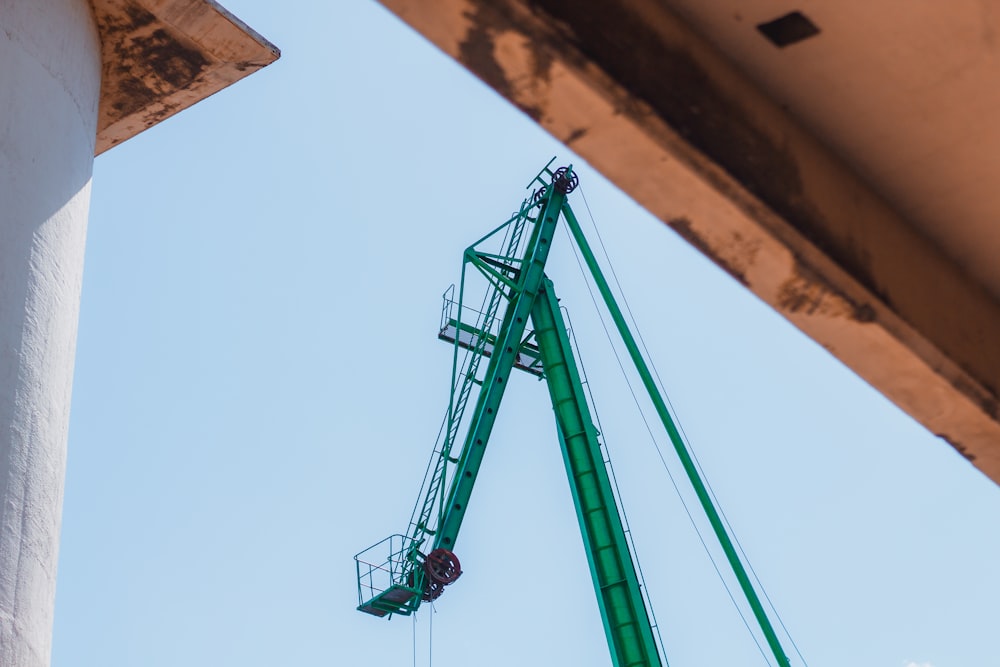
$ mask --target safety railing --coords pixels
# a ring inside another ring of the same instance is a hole
[[[413,599],[418,590],[413,588],[406,579],[415,564],[413,560],[413,539],[400,534],[395,534],[355,555],[358,584],[358,609],[379,616],[383,616],[388,613],[409,613],[411,604],[414,608],[419,602]]]

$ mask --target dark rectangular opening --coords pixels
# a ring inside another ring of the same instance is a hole
[[[774,20],[757,25],[757,29],[770,41],[779,48],[783,48],[819,34],[820,30],[811,20],[799,11],[794,11]]]

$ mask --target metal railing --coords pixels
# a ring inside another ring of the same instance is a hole
[[[394,585],[406,585],[405,576],[413,566],[410,560],[413,542],[412,538],[399,534],[394,534],[354,556],[357,570],[359,606],[366,604],[386,591]]]

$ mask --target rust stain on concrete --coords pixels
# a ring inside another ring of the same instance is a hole
[[[667,221],[668,226],[688,242],[708,257],[721,268],[745,287],[751,286],[744,272],[726,257],[716,250],[715,246],[693,228],[691,221],[685,218],[677,218]]]
[[[1000,403],[996,398],[996,394],[988,387],[981,388],[970,382],[963,376],[958,376],[952,379],[952,384],[954,388],[975,403],[988,415],[994,419],[1000,418]],[[961,448],[955,447],[960,451],[965,452]]]
[[[713,80],[690,54],[667,43],[653,24],[615,2],[589,2],[587,12],[579,12],[579,4],[565,0],[539,0],[536,4],[567,28],[575,48],[602,66],[614,80],[623,85],[632,96],[648,103],[683,137],[714,158],[724,158],[723,166],[742,183],[750,185],[752,191],[766,201],[768,192],[780,193],[781,200],[802,192],[802,184],[793,157],[762,132],[746,122],[747,110],[734,98],[714,85]]]
[[[467,13],[466,17],[470,20],[471,26],[459,46],[459,58],[465,63],[485,82],[506,98],[510,99],[514,98],[514,91],[503,69],[497,61],[494,54],[495,44],[493,37],[495,30],[490,17],[484,15],[484,9],[478,6],[475,11]]]
[[[281,55],[278,49],[212,0],[91,0],[101,40],[102,56],[102,86],[98,112],[98,133],[96,150],[98,154],[152,126],[274,61]]]
[[[876,311],[872,305],[865,303],[858,303],[833,284],[798,260],[794,265],[792,276],[783,282],[777,295],[778,307],[788,314],[820,315],[828,317],[845,317],[862,324],[870,323],[876,321]]]
[[[634,10],[633,3],[602,1],[588,3],[587,12],[581,12],[578,4],[569,0],[536,0],[532,4],[550,16],[576,51],[597,64],[629,94],[618,99],[619,112],[640,119],[651,109],[681,137],[720,166],[746,191],[760,200],[825,253],[867,284],[872,284],[870,263],[860,254],[846,251],[831,233],[831,226],[806,192],[797,155],[786,145],[783,136],[770,134],[753,121],[754,111],[746,106],[740,95],[721,86],[717,76],[707,72],[696,56],[686,49],[684,35],[673,35],[666,23]],[[702,174],[722,190],[729,186],[709,173]],[[693,161],[689,166],[700,170],[701,165]]]
[[[512,79],[512,73],[505,69],[497,54],[500,36],[505,34],[520,35],[522,26],[515,26],[512,17],[506,14],[502,7],[492,7],[488,9],[483,5],[477,5],[475,9],[464,13],[470,26],[459,46],[458,57],[481,79],[513,103],[523,112],[537,122],[541,122],[545,109],[535,100],[528,101],[522,93],[522,86]],[[533,44],[531,48],[525,49],[523,55],[530,76],[526,81],[549,82],[551,68],[555,58],[555,53]]]
[[[150,12],[134,3],[127,3],[121,13],[98,16],[98,24],[106,54],[103,65],[103,80],[111,82],[102,89],[102,105],[108,106],[122,116],[134,114],[167,95],[172,90],[189,86],[204,70],[209,63],[206,54],[174,31],[169,30]],[[171,115],[169,107],[154,114],[153,120]]]
[[[567,146],[571,146],[574,142],[578,141],[586,136],[588,132],[588,128],[576,128],[565,137],[564,142]]]
[[[971,462],[975,462],[976,456],[968,451],[967,448],[947,435],[939,432],[936,436],[942,439],[950,445],[965,458]]]

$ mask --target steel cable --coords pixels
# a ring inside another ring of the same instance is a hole
[[[579,190],[606,263],[609,268],[618,294],[624,305],[634,331],[655,378],[657,386],[667,405],[670,413],[676,424],[679,432],[732,539],[736,545],[756,584],[803,665],[809,667],[805,659],[787,628],[780,614],[770,598],[762,582],[753,567],[705,473],[696,452],[679,419],[677,413],[648,349],[624,291],[619,280],[582,187]]]

